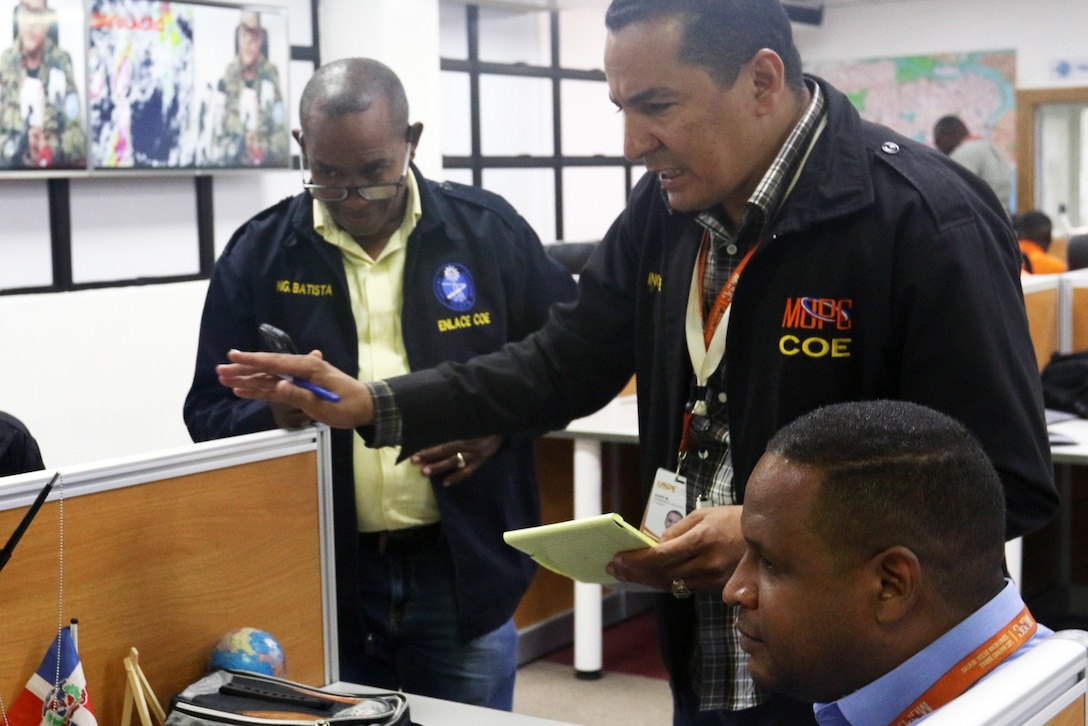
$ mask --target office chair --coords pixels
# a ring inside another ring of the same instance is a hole
[[[1077,234],[1071,236],[1068,241],[1067,252],[1067,261],[1069,270],[1080,269],[1088,267],[1088,234]]]

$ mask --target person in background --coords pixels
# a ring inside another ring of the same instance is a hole
[[[946,115],[936,122],[933,132],[935,146],[954,161],[975,174],[986,182],[996,195],[1006,211],[1010,212],[1012,188],[1012,167],[1000,150],[990,141],[971,135],[961,118],[954,115]]]
[[[219,369],[221,382],[244,398],[289,403],[332,426],[356,427],[371,447],[395,443],[412,452],[447,438],[563,424],[604,406],[637,373],[642,495],[648,497],[658,476],[686,492],[686,517],[668,529],[657,547],[617,554],[608,569],[615,577],[658,589],[659,634],[674,698],[674,725],[812,723],[811,705],[756,688],[732,623],[738,610],[722,603],[721,590],[745,549],[739,525],[748,478],[771,436],[784,424],[815,408],[840,401],[897,397],[930,406],[964,422],[983,444],[1005,486],[1008,538],[1042,527],[1058,508],[1038,374],[1019,283],[1020,254],[1006,212],[982,182],[932,149],[861,118],[847,97],[821,79],[803,75],[789,20],[779,0],[613,0],[606,13],[605,71],[611,97],[625,117],[625,156],[648,169],[580,274],[577,304],[559,307],[541,331],[494,354],[405,376],[362,382],[318,358],[233,351]],[[344,396],[332,405],[275,377],[281,373],[307,378]]]
[[[0,55],[0,168],[59,168],[84,166],[86,162],[86,145],[76,78],[69,54],[58,45],[56,13],[47,7],[46,0],[20,0],[14,10],[15,43]]]
[[[0,411],[0,476],[5,476],[45,469],[38,444],[23,422],[10,414]]]
[[[504,199],[481,189],[426,180],[411,163],[422,133],[422,123],[409,123],[409,107],[401,82],[389,67],[370,59],[345,59],[323,66],[308,81],[300,103],[301,131],[295,132],[310,178],[302,193],[256,215],[236,232],[213,269],[201,324],[194,380],[184,406],[184,419],[195,441],[305,424],[311,418],[295,406],[238,399],[218,383],[215,369],[231,348],[257,349],[259,324],[269,323],[289,333],[302,350],[318,349],[328,362],[365,380],[396,375],[495,350],[544,324],[553,303],[575,297],[573,277],[549,258],[533,230]],[[495,435],[403,452],[396,448],[369,449],[352,431],[335,431],[332,444],[340,674],[347,681],[510,710],[517,662],[517,633],[511,616],[534,575],[533,562],[503,542],[503,531],[540,524],[532,435]],[[436,406],[430,414],[464,421],[472,412]]]
[[[740,608],[736,624],[753,679],[764,688],[813,703],[820,725],[904,724],[937,709],[1040,643],[1053,632],[1036,622],[1004,571],[1005,506],[1000,479],[976,439],[960,423],[931,409],[907,402],[883,400],[830,405],[803,416],[776,433],[749,479],[741,525],[747,547],[721,595],[726,602]],[[972,658],[981,652],[995,652],[993,659]]]
[[[1025,259],[1026,271],[1035,274],[1049,274],[1066,272],[1068,267],[1065,261],[1049,252],[1052,240],[1052,222],[1048,215],[1039,210],[1033,210],[1014,217],[1014,227],[1019,238],[1019,245]]]
[[[231,61],[217,85],[222,109],[215,142],[214,162],[224,166],[285,166],[288,159],[288,134],[278,70],[267,58],[267,31],[260,26],[260,14],[251,10],[242,10],[236,33],[236,57]]]

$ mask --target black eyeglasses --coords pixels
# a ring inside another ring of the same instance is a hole
[[[338,202],[347,200],[353,192],[366,201],[386,201],[394,198],[406,184],[412,148],[409,144],[400,178],[397,182],[389,183],[354,186],[330,186],[304,182],[303,186],[315,199],[326,202]],[[303,173],[305,179],[305,167]]]

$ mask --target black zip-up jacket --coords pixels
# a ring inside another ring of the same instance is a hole
[[[1043,414],[1039,374],[1028,330],[1020,286],[1018,245],[1001,205],[986,184],[939,153],[879,125],[863,121],[844,95],[817,79],[827,99],[827,123],[798,180],[736,285],[727,335],[727,400],[737,501],[742,503],[745,483],[774,431],[804,413],[833,402],[882,398],[905,399],[935,408],[963,422],[981,441],[1006,487],[1008,538],[1037,529],[1050,520],[1058,505]],[[642,457],[641,486],[647,495],[657,467],[675,468],[685,405],[693,378],[684,338],[685,306],[701,233],[693,214],[668,212],[655,177],[643,178],[580,277],[578,303],[560,310],[540,332],[498,354],[390,381],[404,417],[402,446],[410,452],[458,432],[469,436],[516,426],[556,426],[600,408],[636,372]],[[681,675],[690,647],[691,602],[664,598],[662,640],[673,677]],[[435,410],[462,412],[460,418],[432,414]],[[474,422],[471,429],[462,431],[461,418]]]
[[[402,332],[410,367],[414,371],[446,361],[463,361],[529,335],[546,321],[551,303],[572,299],[576,289],[571,275],[548,257],[533,230],[501,197],[474,187],[427,181],[412,167],[420,188],[422,215],[406,246]],[[328,362],[347,373],[358,371],[357,333],[340,251],[313,231],[312,198],[305,192],[261,212],[236,232],[215,265],[204,308],[193,384],[184,405],[184,418],[193,440],[200,441],[276,428],[267,403],[239,399],[217,381],[215,370],[230,348],[261,350],[258,325],[268,322],[290,333],[300,351],[320,349]],[[453,558],[461,634],[467,641],[494,629],[510,618],[534,573],[533,563],[501,540],[505,530],[539,524],[539,502],[531,437],[514,436],[466,482],[449,488],[434,480],[433,489]],[[352,466],[351,431],[332,431],[338,617],[341,654],[362,653],[362,634],[355,617],[358,538]],[[442,287],[454,267],[455,287]]]

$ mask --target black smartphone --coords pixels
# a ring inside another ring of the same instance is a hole
[[[259,325],[259,332],[270,352],[297,355],[298,351],[289,335],[280,329],[270,324],[264,323]],[[295,385],[309,390],[319,397],[331,402],[338,402],[341,398],[336,394],[308,381],[300,379],[281,373],[279,377],[291,382]]]
[[[266,345],[271,352],[291,354],[299,354],[292,340],[288,334],[280,329],[268,323],[264,323],[259,326],[259,331]]]

